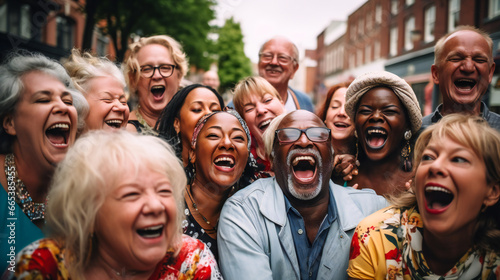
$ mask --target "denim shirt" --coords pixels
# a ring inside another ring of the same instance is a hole
[[[491,127],[496,129],[496,130],[500,131],[500,115],[490,111],[486,104],[483,102],[481,102],[481,117],[486,120]],[[430,125],[435,123],[437,122],[443,117],[440,112],[444,104],[440,104],[433,113],[430,114],[422,118],[422,126],[420,130],[420,132],[422,131]]]
[[[294,242],[298,260],[300,267],[301,280],[312,279],[316,279],[322,254],[322,250],[326,240],[328,232],[328,230],[336,218],[336,212],[335,201],[332,192],[329,192],[329,199],[327,211],[327,215],[325,216],[312,245],[309,241],[305,229],[305,224],[303,219],[299,212],[294,208],[285,195],[285,202],[288,220],[290,222],[290,226]]]

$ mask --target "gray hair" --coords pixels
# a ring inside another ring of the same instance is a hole
[[[39,71],[54,77],[60,81],[71,95],[73,99],[73,105],[76,109],[78,114],[78,129],[83,128],[85,119],[89,109],[89,105],[84,97],[74,86],[69,76],[61,64],[40,54],[25,52],[20,53],[12,53],[5,63],[0,66],[0,120],[3,121],[6,116],[15,112],[18,103],[21,99],[21,95],[24,89],[22,77],[27,74],[34,71]],[[6,133],[2,125],[0,128],[0,153],[6,153],[10,152],[12,143],[14,142],[14,137]]]

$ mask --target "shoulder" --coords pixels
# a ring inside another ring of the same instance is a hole
[[[274,177],[267,178],[262,178],[255,181],[248,186],[240,190],[230,197],[226,203],[228,202],[240,204],[246,201],[253,200],[259,201],[263,197],[266,192],[266,189],[273,187],[274,183]]]
[[[47,239],[49,238],[37,240],[26,247],[16,256],[16,276],[19,278],[38,275],[45,279],[66,279],[68,276],[65,266],[60,263],[64,263],[64,250],[58,242],[53,239]]]
[[[290,87],[290,89],[295,95],[301,107],[301,109],[307,110],[313,112],[313,107],[311,99],[308,95],[298,90],[294,89]]]
[[[379,209],[388,205],[387,200],[383,196],[377,195],[375,191],[372,189],[367,188],[363,189],[355,189],[351,187],[343,187],[331,182],[330,187],[334,194],[336,202],[339,205],[352,201],[356,205],[362,210],[367,209],[371,213]]]

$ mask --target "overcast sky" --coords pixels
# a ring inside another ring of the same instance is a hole
[[[258,62],[258,52],[260,47],[264,42],[273,37],[279,35],[287,37],[297,45],[302,56],[305,49],[316,49],[316,37],[333,20],[347,20],[348,15],[354,11],[368,0],[218,0],[218,5],[216,9],[217,17],[217,24],[222,25],[225,19],[233,16],[236,22],[240,22],[244,37],[246,55],[254,62]]]

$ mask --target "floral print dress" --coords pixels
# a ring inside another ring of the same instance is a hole
[[[204,243],[196,239],[183,235],[182,242],[182,247],[178,255],[174,257],[172,252],[168,251],[163,259],[159,262],[149,280],[186,279],[222,279],[216,262],[211,252]],[[15,279],[36,280],[41,279],[64,280],[71,279],[66,266],[64,258],[64,250],[54,239],[41,239],[34,242],[24,249],[17,255],[15,273],[6,273],[1,279]]]
[[[480,279],[485,280],[500,279],[500,257],[493,253],[481,255],[471,249],[457,263],[451,270],[444,275],[436,275],[429,268],[425,260],[422,250],[423,223],[417,208],[401,209],[393,207],[389,207],[378,211],[364,219],[357,227],[352,238],[349,261],[348,275],[353,278],[362,279],[382,279],[401,280],[418,279],[441,280],[456,279],[471,280]]]

